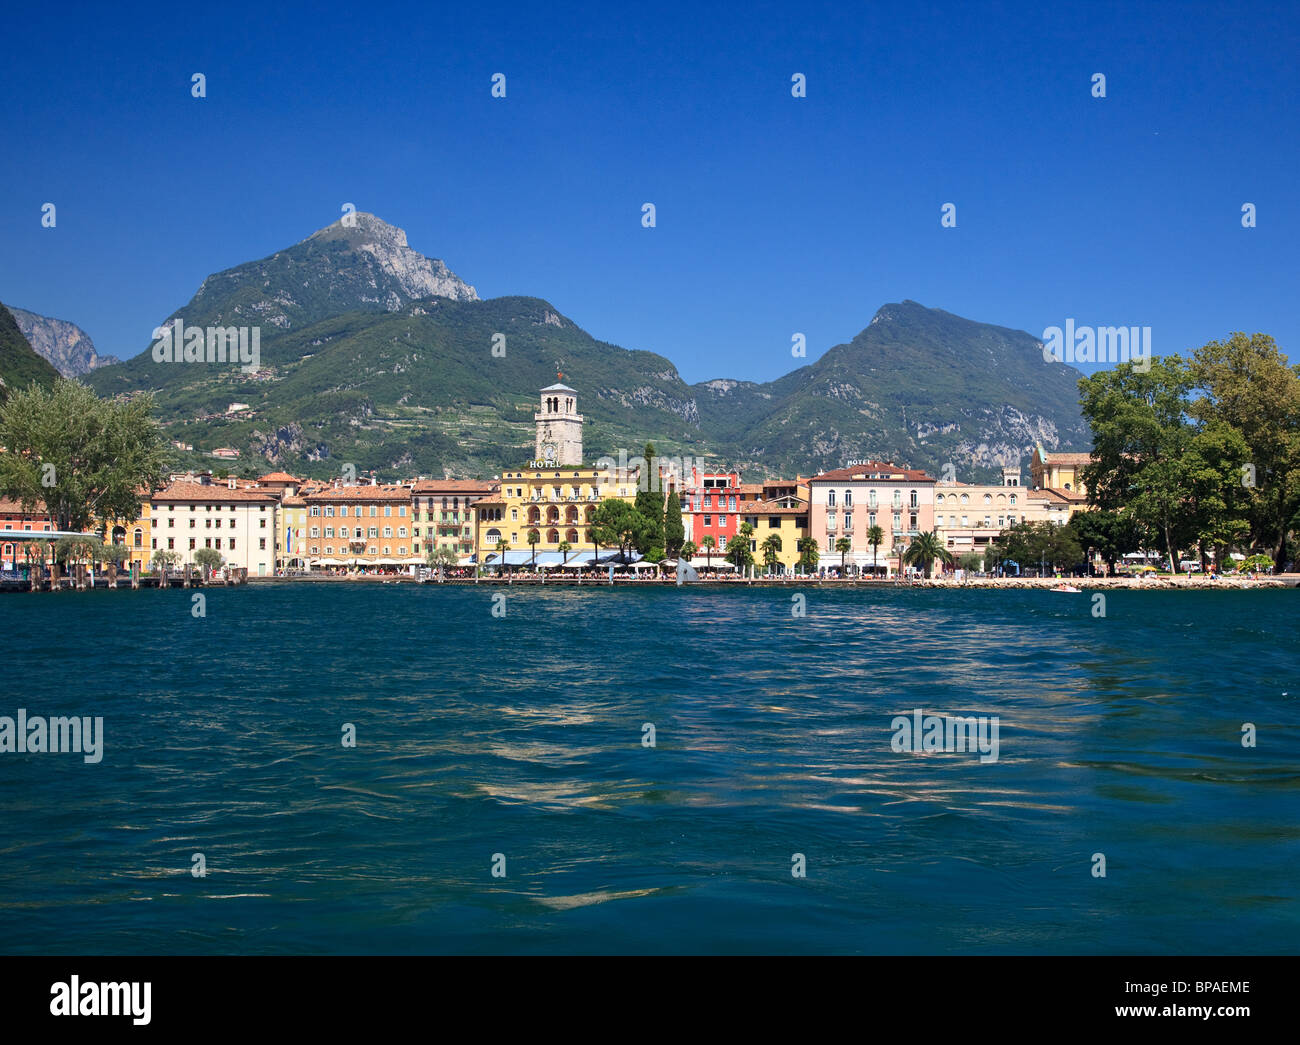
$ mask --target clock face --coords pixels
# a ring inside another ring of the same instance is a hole
[[[547,442],[542,445],[543,459],[547,461],[554,461],[557,457],[557,448],[555,443],[551,442]]]

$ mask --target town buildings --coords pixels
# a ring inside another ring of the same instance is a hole
[[[249,576],[270,576],[275,572],[277,498],[270,493],[240,485],[235,479],[208,483],[183,481],[173,482],[150,497],[152,528],[150,539],[150,558],[158,549],[175,552],[178,566],[193,565],[195,550],[211,547],[222,554],[229,567],[247,570]]]
[[[902,557],[914,537],[934,529],[936,480],[920,470],[916,470],[881,461],[859,461],[847,467],[823,473],[808,480],[810,536],[816,541],[823,564],[836,565],[843,561],[858,573],[875,571],[889,577],[902,570]],[[870,528],[879,526],[883,539],[878,547],[869,543]],[[841,537],[851,542],[848,554],[837,552],[836,544]]]

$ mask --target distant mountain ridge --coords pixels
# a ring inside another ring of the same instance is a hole
[[[65,377],[76,377],[100,367],[121,362],[116,356],[99,356],[90,337],[78,326],[68,321],[45,316],[12,306],[6,306],[31,347],[51,364]]]
[[[37,353],[27,341],[11,311],[0,305],[0,402],[4,401],[12,391],[27,387],[33,380],[46,387],[52,386],[59,376],[58,371],[45,359]]]
[[[188,305],[172,313],[188,326],[261,326],[262,373],[249,376],[230,366],[156,363],[147,349],[119,366],[97,369],[87,380],[104,395],[152,388],[172,439],[207,450],[226,445],[242,450],[241,466],[327,475],[344,463],[382,475],[492,475],[531,456],[536,395],[562,367],[585,415],[584,450],[588,460],[653,441],[663,454],[689,454],[758,475],[807,473],[841,466],[847,458],[882,457],[936,472],[950,462],[960,479],[986,478],[1001,464],[1018,463],[1037,441],[1054,448],[1087,447],[1088,434],[1077,407],[1077,370],[1043,360],[1039,341],[1025,332],[979,323],[909,301],[884,306],[857,337],[774,382],[758,383],[721,378],[688,386],[668,358],[597,341],[542,298],[508,297],[485,300],[442,263],[411,250],[404,232],[369,214],[358,214],[355,228],[336,223],[282,251],[208,277]]]

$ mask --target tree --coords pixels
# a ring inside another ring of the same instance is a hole
[[[953,557],[935,530],[927,533],[923,532],[911,541],[902,558],[907,565],[921,566],[927,579],[930,578],[934,561],[938,560],[949,566],[954,562]]]
[[[753,565],[754,559],[750,544],[753,537],[754,527],[747,522],[740,525],[737,536],[730,541],[728,547],[725,558],[737,567],[738,572],[743,573]]]
[[[711,567],[711,557],[713,550],[716,546],[715,538],[711,535],[705,535],[700,542],[700,547],[705,551],[708,566]]]
[[[769,572],[775,572],[780,563],[780,554],[782,550],[782,542],[778,533],[770,533],[759,546],[762,552],[764,565]]]
[[[979,572],[983,565],[983,558],[980,553],[971,551],[963,554],[958,558],[958,565],[964,570],[968,572]]]
[[[432,545],[426,545],[425,561],[431,568],[443,568],[455,566],[459,560],[454,552],[444,547],[436,547]]]
[[[676,489],[670,492],[667,500],[664,533],[664,547],[668,556],[675,557],[680,556],[685,538],[685,529],[683,521],[680,500]]]
[[[816,540],[810,536],[799,538],[798,547],[800,554],[798,563],[805,574],[810,574],[818,565],[820,553]]]
[[[637,547],[646,530],[646,519],[632,504],[620,499],[610,499],[601,502],[597,507],[589,529],[594,542],[606,546],[617,546],[625,559],[630,557],[631,548]]]
[[[654,548],[665,546],[665,527],[666,499],[663,491],[653,444],[647,443],[644,449],[645,472],[638,477],[638,490],[634,502],[635,509],[641,515],[643,522],[633,541],[638,551],[644,555]]]
[[[148,393],[123,401],[99,399],[84,383],[60,379],[50,391],[36,384],[14,393],[0,409],[0,493],[21,503],[25,512],[37,512],[43,504],[59,530],[87,530],[94,519],[140,518],[143,491],[151,491],[163,485],[166,453],[161,427],[152,416],[153,400]]]
[[[205,547],[196,550],[193,556],[193,561],[207,573],[217,570],[224,564],[225,560],[223,555],[215,549]]]
[[[868,530],[866,535],[868,543],[873,549],[873,577],[876,571],[878,548],[883,542],[885,538],[882,528],[878,525],[872,525]]]
[[[1248,520],[1254,542],[1272,549],[1278,562],[1285,559],[1287,532],[1296,526],[1300,505],[1300,366],[1289,365],[1271,336],[1259,333],[1249,336],[1238,331],[1226,341],[1212,341],[1193,353],[1191,368],[1198,395],[1187,406],[1194,418],[1208,426],[1216,421],[1239,434],[1245,446],[1246,461],[1252,468],[1238,475],[1233,493],[1242,499],[1242,517]]]
[[[499,561],[498,565],[500,573],[504,573],[506,568],[506,554],[510,548],[509,542],[503,537],[497,543],[496,548],[499,555]]]
[[[836,540],[835,547],[836,551],[840,553],[842,558],[841,567],[841,576],[845,576],[847,569],[846,563],[847,555],[852,550],[852,543],[849,538],[842,536]]]
[[[54,544],[55,560],[69,566],[82,562],[93,562],[102,552],[103,544],[97,537],[89,536],[83,537],[78,536],[61,538]]]
[[[562,540],[557,544],[557,549],[562,556],[562,565],[567,563],[568,554],[572,549],[571,543],[566,540]]]
[[[129,547],[123,544],[115,542],[103,545],[100,553],[102,562],[120,564],[130,559],[131,551]]]
[[[682,546],[680,550],[680,557],[688,560],[692,559],[698,550],[694,542],[686,541]]]
[[[1094,551],[1107,563],[1109,575],[1115,575],[1117,562],[1127,553],[1139,550],[1143,545],[1142,533],[1131,513],[1101,508],[1076,513],[1066,525],[1090,561]]]
[[[153,569],[157,572],[162,573],[174,567],[179,560],[180,556],[177,552],[170,550],[160,549],[155,551],[151,561]]]
[[[527,542],[530,546],[532,556],[531,563],[535,570],[536,563],[536,546],[540,541],[540,532],[536,529],[530,529],[527,534],[526,538]]]

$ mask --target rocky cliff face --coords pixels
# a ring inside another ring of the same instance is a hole
[[[71,322],[39,315],[19,308],[8,307],[18,326],[34,350],[53,365],[65,377],[75,377],[100,367],[121,362],[117,357],[99,355],[90,337],[80,328]]]
[[[411,300],[433,296],[462,301],[479,300],[475,289],[456,276],[441,260],[425,257],[409,247],[406,232],[368,213],[356,213],[354,227],[344,226],[341,221],[314,234],[302,244],[345,242],[354,250],[368,256],[373,266],[391,285],[391,289]],[[404,302],[387,309],[395,312]],[[375,282],[377,287],[381,279],[377,276]]]

